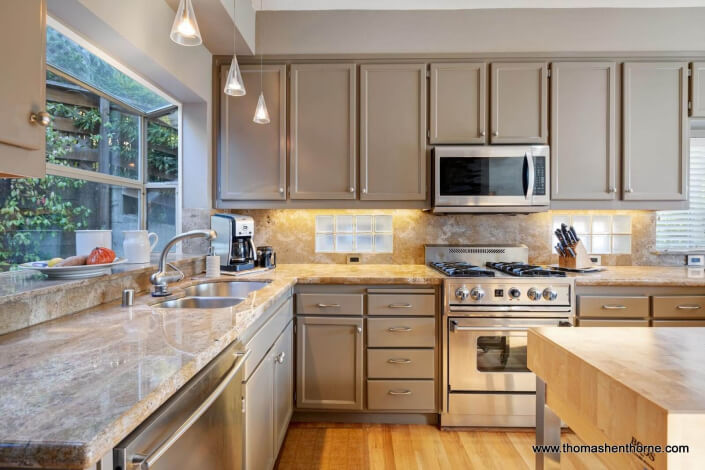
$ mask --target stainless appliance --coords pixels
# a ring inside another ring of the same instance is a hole
[[[426,249],[426,263],[449,276],[444,281],[443,337],[443,375],[444,387],[441,426],[531,427],[535,425],[535,376],[527,367],[527,330],[532,327],[553,326],[572,326],[574,314],[574,283],[572,278],[554,276],[555,271],[537,266],[528,265],[528,250],[525,246],[477,245],[428,245]],[[516,269],[504,270],[508,264]],[[479,271],[493,274],[475,275]]]
[[[231,345],[207,366],[125,439],[113,449],[113,470],[161,470],[181,468],[241,469],[243,465],[243,452],[242,367],[250,351],[238,352],[235,345]]]
[[[257,257],[257,250],[254,244],[254,221],[252,217],[233,214],[213,214],[211,218],[211,229],[217,231],[217,238],[211,242],[214,254],[220,256],[221,270],[228,271],[240,271],[254,268]]]
[[[434,148],[434,190],[433,211],[442,213],[449,212],[531,212],[548,210],[550,190],[549,185],[549,147],[544,145],[530,146],[506,146],[438,146]]]
[[[261,246],[257,248],[257,266],[271,269],[272,268],[276,267],[276,253],[271,246]]]

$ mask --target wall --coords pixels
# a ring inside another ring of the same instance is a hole
[[[365,263],[397,264],[415,264],[424,262],[424,244],[491,243],[526,244],[529,248],[530,262],[541,264],[557,263],[557,259],[551,252],[549,233],[551,228],[552,214],[561,212],[552,212],[518,215],[455,215],[439,216],[419,210],[238,210],[233,212],[250,215],[255,219],[255,245],[272,245],[277,252],[277,260],[281,263],[345,263],[345,254],[331,253],[315,253],[314,229],[315,225],[315,215],[348,213],[363,214],[392,214],[394,218],[394,252],[390,254],[367,254],[362,256]],[[654,212],[642,211],[589,211],[589,213],[613,213],[628,214],[632,216],[632,255],[603,255],[603,265],[683,265],[684,256],[664,256],[651,253],[654,238],[656,216]],[[566,213],[588,213],[588,211],[571,211]]]
[[[705,8],[610,9],[522,9],[418,11],[266,11],[257,13],[257,51],[266,54],[433,53],[512,52],[651,51],[705,51],[705,37],[702,27],[705,22]]]

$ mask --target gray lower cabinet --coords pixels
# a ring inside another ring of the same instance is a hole
[[[355,199],[356,183],[356,71],[355,64],[296,64],[291,66],[290,100],[290,199]]]
[[[292,321],[281,335],[273,347],[271,356],[273,360],[274,368],[274,379],[273,381],[274,391],[273,395],[274,399],[274,442],[275,450],[280,448],[283,442],[293,411],[294,378],[293,377],[294,364],[293,343],[293,323]]]
[[[694,62],[691,66],[691,70],[692,74],[691,79],[691,104],[690,115],[693,117],[705,117],[705,62]]]
[[[364,64],[360,68],[360,158],[361,200],[425,200],[427,195],[426,120],[426,64]]]
[[[628,200],[661,201],[679,201],[687,199],[688,145],[687,103],[688,97],[688,64],[684,62],[628,62],[623,65],[623,179],[623,199]]]
[[[616,136],[618,129],[615,115],[616,101],[616,64],[612,62],[553,62],[551,84],[551,200],[614,200],[617,196],[617,167]]]
[[[271,122],[267,126],[253,123],[253,117],[259,95],[260,85],[260,67],[243,65],[240,70],[248,93],[243,96],[234,97],[223,94],[224,83],[227,76],[229,65],[224,65],[220,71],[220,129],[218,181],[218,199],[227,201],[250,200],[286,200],[286,147],[287,143],[286,124],[286,69],[284,65],[267,65],[263,67],[262,86]]]
[[[484,63],[441,63],[430,65],[430,144],[486,144],[487,106],[486,102],[487,90],[486,79],[488,66]]]
[[[245,468],[249,470],[268,469],[272,468],[276,457],[274,451],[274,404],[273,400],[274,380],[274,362],[270,356],[266,356],[259,365],[253,374],[248,379],[245,388],[246,415],[245,438],[246,443],[245,456]]]
[[[490,102],[491,118],[491,131],[490,142],[494,144],[517,144],[521,143],[534,144],[542,144],[547,142],[548,132],[548,68],[546,62],[531,62],[513,63],[491,63],[491,98]]]
[[[318,316],[314,317],[300,316],[296,318],[297,326],[297,383],[296,404],[298,408],[362,410],[363,404],[363,318],[345,318]]]

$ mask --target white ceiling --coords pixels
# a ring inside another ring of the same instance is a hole
[[[481,9],[519,8],[654,8],[677,7],[705,7],[705,0],[252,0],[253,8],[257,10],[403,10],[458,10]]]

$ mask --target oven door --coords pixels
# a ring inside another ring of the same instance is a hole
[[[436,147],[434,164],[435,174],[434,206],[528,206],[549,204],[548,187],[548,146],[502,146],[500,147]]]
[[[448,321],[448,376],[450,392],[471,391],[512,392],[535,392],[535,375],[527,368],[527,330],[532,327],[553,326],[570,326],[569,318],[468,318],[450,317]]]

